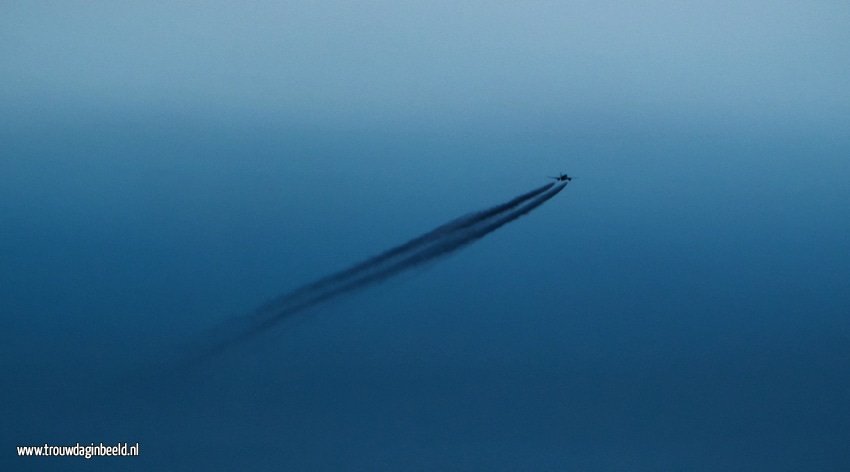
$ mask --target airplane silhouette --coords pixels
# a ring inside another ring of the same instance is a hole
[[[560,175],[556,177],[551,176],[547,177],[558,181],[567,182],[571,181],[573,179],[569,175],[562,173]]]

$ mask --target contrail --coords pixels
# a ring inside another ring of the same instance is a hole
[[[428,232],[343,270],[324,277],[316,281],[271,300],[255,311],[255,315],[278,308],[283,304],[309,295],[334,284],[374,269],[378,265],[398,256],[420,249],[425,245],[430,244],[458,230],[469,227],[493,216],[514,208],[528,200],[550,189],[555,183],[550,183],[521,195],[505,203],[455,219]]]
[[[537,189],[517,197],[503,204],[452,221],[407,242],[344,270],[323,278],[287,294],[283,295],[264,305],[250,316],[241,320],[249,325],[221,340],[208,350],[205,357],[219,354],[236,345],[272,328],[285,318],[354,291],[382,282],[402,272],[448,255],[478,240],[507,224],[529,213],[562,191],[567,184],[548,184]]]

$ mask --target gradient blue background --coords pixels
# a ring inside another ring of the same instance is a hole
[[[4,2],[0,6],[0,280],[1,468],[5,470],[850,470],[850,159],[850,8],[846,2],[602,2],[557,3],[443,2],[312,3]],[[454,217],[506,200],[543,183],[543,176],[563,171],[578,176],[564,192],[533,213],[444,261],[320,308],[208,366],[175,375],[174,366],[218,323],[246,312],[268,298],[389,247]],[[140,441],[140,458],[16,458],[15,444]]]

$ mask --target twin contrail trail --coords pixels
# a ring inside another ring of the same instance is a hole
[[[240,326],[234,328],[234,332],[228,332],[207,351],[207,355],[218,354],[272,328],[288,317],[341,296],[384,281],[402,272],[448,255],[474,242],[505,225],[529,213],[562,191],[568,184],[558,182],[545,185],[488,209],[470,214],[451,221],[393,248],[271,300],[240,320]]]

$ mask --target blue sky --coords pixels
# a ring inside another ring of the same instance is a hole
[[[850,8],[840,2],[711,2],[629,2],[553,2],[507,3],[487,2],[247,3],[102,2],[20,3],[3,6],[3,100],[18,104],[35,101],[133,111],[154,108],[199,110],[207,114],[272,114],[326,122],[385,124],[389,121],[465,119],[573,113],[607,112],[637,121],[659,117],[674,121],[684,116],[734,124],[842,119],[850,105],[844,89],[850,77],[850,60],[844,52]]]
[[[139,441],[143,455],[120,465],[146,469],[374,470],[845,470],[850,465],[848,396],[850,260],[846,240],[850,227],[850,93],[850,6],[840,2],[251,2],[5,2],[0,8],[0,363],[4,451],[18,444]],[[559,171],[577,176],[567,189],[535,211],[446,259],[318,308],[195,372],[174,376],[173,369],[221,323],[249,312],[268,299],[387,249],[435,226],[534,189]],[[109,469],[120,460],[20,461],[6,454],[0,460],[11,469]]]

